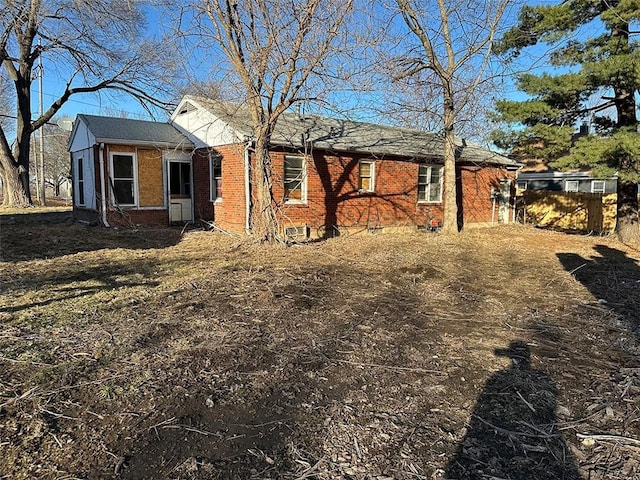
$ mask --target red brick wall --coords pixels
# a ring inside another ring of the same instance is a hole
[[[245,233],[245,197],[244,162],[244,144],[231,144],[210,149],[198,149],[193,155],[194,173],[194,195],[196,218],[202,218],[208,220],[214,220],[221,228],[238,233]],[[222,155],[222,199],[215,202],[210,201],[210,174],[209,153]]]
[[[282,151],[272,151],[271,155],[274,177],[274,197],[278,201],[284,227],[306,225],[311,228],[311,235],[316,235],[328,226],[336,225],[340,228],[351,228],[360,229],[390,226],[426,226],[431,219],[441,220],[443,216],[443,204],[417,202],[418,163],[400,160],[375,160],[364,154],[331,154],[323,152],[314,152],[313,157],[307,163],[307,200],[305,204],[284,203],[283,176],[285,155],[294,154]],[[237,233],[244,232],[245,222],[244,147],[241,143],[214,148],[216,152],[222,155],[222,180],[223,200],[212,204],[209,198],[209,149],[198,150],[194,156],[194,190],[196,206],[196,217],[205,218],[204,214],[212,205],[214,221],[222,228]],[[491,221],[491,188],[499,188],[499,181],[509,174],[503,169],[492,167],[461,166],[458,172],[461,189],[462,209],[465,224]],[[358,164],[360,160],[375,161],[375,192],[358,192]]]
[[[214,213],[212,203],[210,200],[210,187],[209,183],[210,177],[209,154],[209,149],[197,149],[192,156],[192,172],[194,185],[193,190],[194,214],[196,219],[200,219],[208,221],[212,221],[214,217]]]
[[[336,225],[340,228],[374,228],[388,226],[426,225],[432,218],[442,219],[442,203],[417,203],[418,164],[412,162],[396,160],[373,160],[370,156],[357,154],[347,155],[333,155],[321,152],[314,152],[313,161],[307,162],[307,204],[286,203],[282,205],[283,225],[288,226],[306,224],[312,229],[311,234],[317,234],[318,229]],[[375,161],[374,192],[358,192],[359,160]],[[274,197],[279,200],[283,199],[282,177],[284,169],[284,160],[285,152],[272,152],[271,156],[274,167]]]
[[[124,227],[138,225],[149,226],[168,226],[169,224],[168,209],[124,209],[120,212],[109,208],[107,216],[107,220],[112,227],[119,226],[123,226]]]
[[[461,165],[458,170],[458,175],[462,178],[458,185],[462,185],[462,203],[461,207],[465,225],[476,223],[488,223],[492,221],[492,203],[491,194],[492,188],[499,189],[501,180],[507,178],[513,181],[515,174],[499,167],[489,166],[483,167]],[[496,208],[494,220],[498,222],[498,204]]]

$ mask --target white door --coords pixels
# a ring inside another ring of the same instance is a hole
[[[188,161],[169,161],[168,165],[169,207],[169,219],[171,223],[183,223],[193,221],[192,180],[192,174],[191,163]]]

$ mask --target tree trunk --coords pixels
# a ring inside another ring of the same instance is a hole
[[[276,213],[276,205],[273,197],[272,180],[272,165],[270,156],[268,150],[268,145],[269,131],[260,131],[257,136],[255,144],[255,175],[254,182],[255,188],[252,219],[253,217],[252,233],[261,240],[266,242],[273,243],[280,238],[279,224]]]
[[[619,238],[623,243],[630,244],[640,244],[640,229],[638,221],[638,184],[635,182],[618,179],[617,188],[617,215],[616,232]]]
[[[450,234],[459,232],[458,223],[458,218],[456,178],[455,137],[454,127],[455,115],[452,95],[445,93],[444,104],[444,186],[443,198],[444,204],[443,232]]]
[[[28,187],[29,183],[29,175],[27,170],[20,166],[4,166],[4,174],[2,179],[3,183],[3,205],[14,207],[28,207],[32,205]]]
[[[638,222],[638,183],[626,179],[635,176],[637,162],[632,158],[619,158],[619,178],[617,184],[617,215],[616,232],[621,241],[625,243],[640,243],[640,232]],[[628,84],[629,79],[622,79],[614,87],[614,95],[616,99],[617,127],[623,129],[627,128],[635,131],[637,127],[636,104],[634,93],[636,87],[634,83]],[[629,40],[629,23],[623,22],[616,28],[612,29],[612,36],[628,48]]]

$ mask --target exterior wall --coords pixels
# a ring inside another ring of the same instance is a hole
[[[283,151],[271,151],[274,177],[274,197],[280,204],[281,222],[284,227],[307,226],[311,236],[322,236],[328,229],[353,231],[394,227],[405,227],[428,226],[431,220],[443,220],[443,203],[417,202],[418,163],[399,159],[377,160],[362,154],[332,154],[316,151],[307,162],[307,179],[306,202],[300,203],[284,202],[283,174],[285,155],[300,155]],[[492,217],[498,222],[498,205],[493,211],[492,189],[498,190],[502,179],[513,180],[514,174],[498,167],[484,167],[462,166],[458,171],[463,220],[465,225],[492,223]],[[243,149],[241,143],[215,148],[222,155],[223,199],[213,204],[214,218],[217,225],[229,231],[240,233],[244,232],[245,212]],[[374,192],[359,192],[359,164],[361,160],[374,162]],[[208,151],[203,149],[193,157],[202,156],[207,168],[198,169],[198,175],[204,176],[209,182]]]
[[[314,152],[312,160],[307,162],[307,202],[302,204],[290,203],[282,203],[283,227],[305,225],[309,227],[311,236],[321,236],[327,229],[348,230],[376,229],[385,227],[426,226],[432,219],[441,220],[443,213],[443,203],[417,202],[418,163],[399,160],[376,160],[367,155],[355,154],[349,155]],[[274,167],[274,197],[282,201],[284,195],[282,179],[286,152],[272,152],[271,157]],[[359,192],[359,164],[361,160],[374,162],[374,192]]]
[[[137,149],[138,169],[139,203],[141,207],[164,207],[165,200],[162,151],[158,149]]]
[[[122,211],[111,209],[108,210],[107,215],[107,220],[111,226],[124,226],[124,227],[136,225],[153,226],[167,226],[169,223],[168,209],[164,208],[156,209],[150,208],[148,209],[122,209]]]
[[[245,233],[245,199],[244,146],[241,142],[208,149],[197,149],[193,157],[194,167],[194,199],[196,203],[196,218],[215,221],[217,225],[226,230],[236,233]],[[209,153],[222,155],[222,200],[211,201],[210,168]]]
[[[463,225],[467,226],[475,224],[498,222],[498,205],[494,206],[492,196],[492,190],[501,190],[501,180],[507,179],[511,184],[516,172],[511,172],[495,166],[480,166],[460,165],[458,169],[458,180],[459,198],[458,202],[463,220]],[[511,193],[510,197],[514,196],[513,191],[510,187]]]

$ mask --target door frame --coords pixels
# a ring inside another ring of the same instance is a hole
[[[173,152],[164,155],[165,162],[166,182],[166,187],[165,194],[168,211],[169,223],[181,223],[192,222],[194,219],[194,186],[193,163],[190,155],[186,154],[180,154]],[[172,198],[171,189],[171,163],[189,164],[189,196],[183,196],[176,198]],[[178,216],[177,212],[180,212]]]

